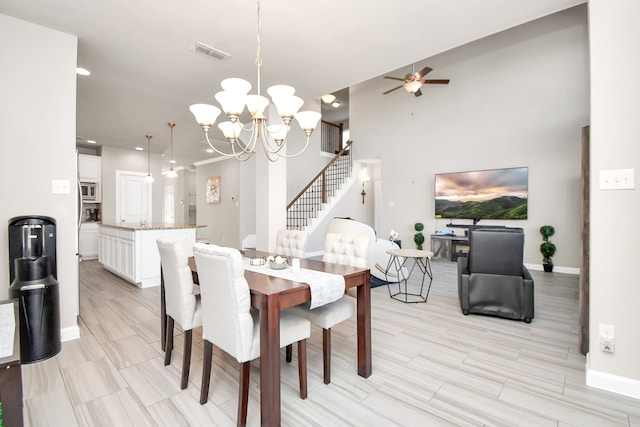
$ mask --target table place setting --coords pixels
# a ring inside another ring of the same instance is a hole
[[[343,276],[309,269],[300,268],[300,261],[297,257],[291,260],[291,267],[287,263],[287,258],[277,256],[275,257],[270,256],[266,258],[245,258],[245,270],[293,281],[305,283],[309,286],[311,294],[310,308],[313,309],[338,300],[343,297],[345,290],[345,280]]]

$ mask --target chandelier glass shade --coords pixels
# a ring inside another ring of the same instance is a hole
[[[310,136],[315,129],[321,117],[320,112],[310,111],[299,111],[305,101],[294,95],[295,88],[285,85],[276,85],[268,88],[267,92],[272,101],[261,95],[261,35],[260,0],[257,3],[258,19],[257,46],[257,94],[248,94],[252,87],[248,81],[238,78],[228,78],[221,82],[222,91],[216,93],[215,97],[221,108],[207,104],[194,104],[189,108],[204,131],[208,145],[217,153],[223,156],[234,157],[240,161],[248,160],[254,153],[259,140],[270,162],[275,161],[280,157],[296,157],[306,150],[310,141]],[[301,150],[291,155],[284,150],[291,123],[294,117],[306,136],[306,142]],[[220,122],[218,126],[229,144],[229,151],[225,152],[215,147],[209,137],[209,132],[222,112],[226,115],[227,121]],[[280,123],[269,125],[265,112],[271,101],[274,104],[280,117]],[[251,121],[244,124],[239,120],[246,107],[251,116]],[[248,138],[240,138],[243,133],[248,134]]]
[[[175,127],[175,123],[168,123],[170,130],[170,168],[166,175],[166,177],[171,178],[175,178],[177,177],[177,173],[174,169],[174,165],[175,161],[173,159],[173,128]]]
[[[148,173],[146,177],[145,176],[144,181],[148,183],[152,183],[154,182],[154,178],[152,176],[150,172],[150,141],[152,137],[151,135],[144,135],[147,140],[148,163]]]

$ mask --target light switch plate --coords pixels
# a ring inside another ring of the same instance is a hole
[[[52,194],[70,194],[70,184],[68,180],[52,180]]]
[[[601,170],[599,178],[600,190],[612,190],[633,189],[635,188],[634,177],[634,169],[620,169],[616,170]]]

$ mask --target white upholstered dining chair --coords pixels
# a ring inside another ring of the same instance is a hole
[[[160,256],[164,281],[165,303],[166,310],[165,351],[164,365],[169,366],[173,347],[174,322],[178,323],[184,331],[184,342],[181,385],[181,389],[185,389],[188,383],[192,344],[192,336],[193,328],[202,326],[202,314],[200,298],[194,294],[194,285],[191,270],[188,264],[188,256],[181,242],[159,237],[156,241]]]
[[[222,349],[241,363],[240,376],[240,390],[238,406],[238,425],[246,424],[250,362],[260,356],[260,329],[258,312],[251,309],[251,302],[249,286],[244,276],[244,264],[239,251],[235,249],[195,243],[193,250],[200,284],[203,309],[203,325],[204,357],[200,404],[207,403],[211,372],[211,364],[213,344]],[[300,391],[300,397],[305,399],[307,395],[306,341],[310,334],[310,321],[283,311],[280,320],[280,348],[298,342],[298,360]]]
[[[306,245],[308,234],[305,230],[292,230],[282,229],[277,232],[276,241],[275,254],[289,257],[302,258],[306,258]]]
[[[356,300],[349,295],[346,295],[339,300],[310,310],[309,302],[289,309],[295,315],[306,318],[312,323],[323,329],[323,380],[325,384],[329,384],[331,375],[331,329],[336,325],[354,316]],[[369,236],[358,236],[336,233],[327,233],[325,237],[325,252],[322,261],[364,268],[367,268],[367,254],[369,242]]]

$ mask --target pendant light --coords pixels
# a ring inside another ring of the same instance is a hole
[[[148,183],[152,183],[154,182],[154,178],[152,176],[150,172],[150,141],[152,137],[151,135],[145,135],[147,142],[148,150],[147,148],[148,154],[148,174],[144,179],[144,181]]]
[[[168,123],[168,125],[170,129],[170,136],[171,134],[170,141],[170,170],[167,172],[166,177],[171,178],[176,178],[177,174],[173,166],[175,162],[173,158],[173,128],[175,127],[175,123]]]

